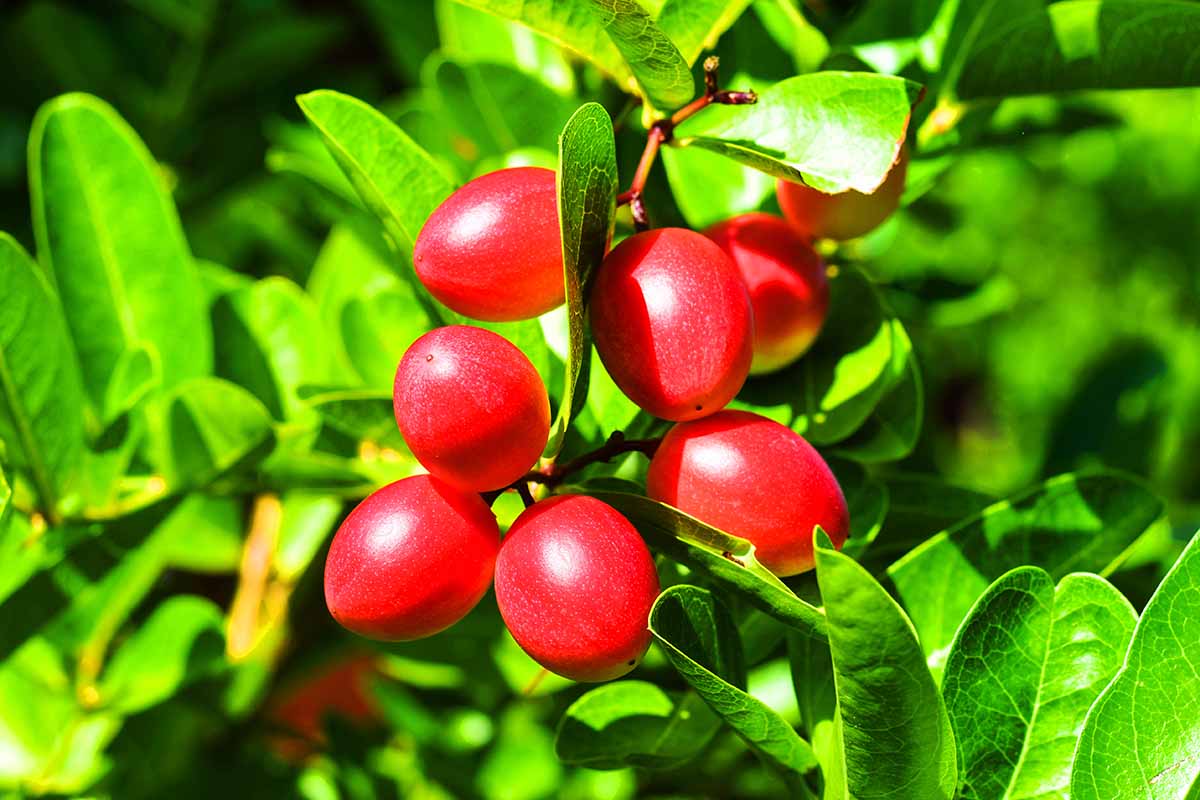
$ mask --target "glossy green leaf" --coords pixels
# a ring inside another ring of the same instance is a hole
[[[823,192],[840,192],[849,189],[870,193],[880,185],[896,159],[906,135],[912,106],[920,96],[920,87],[904,79],[868,73],[822,72],[790,78],[768,87],[758,87],[758,102],[752,105],[712,105],[677,126],[674,137],[677,145],[703,147],[778,177],[802,181]]]
[[[676,45],[687,64],[694,64],[703,50],[712,48],[719,36],[733,24],[749,5],[750,0],[667,0],[660,11],[657,20],[658,26]]]
[[[822,611],[797,597],[782,581],[758,562],[754,554],[754,547],[749,541],[727,534],[673,508],[640,495],[622,492],[588,491],[592,495],[614,507],[630,520],[653,548],[688,566],[701,571],[724,586],[744,595],[749,602],[788,625],[807,635],[824,639],[825,621]]]
[[[219,608],[208,599],[187,595],[176,595],[164,601],[123,645],[117,650],[103,675],[99,690],[107,705],[124,713],[136,713],[166,700],[190,682],[208,675],[225,666],[224,619]]]
[[[546,457],[557,456],[572,418],[586,399],[591,351],[591,342],[586,319],[586,299],[591,277],[602,261],[613,233],[618,182],[615,147],[611,120],[603,107],[594,102],[581,107],[569,120],[559,139],[559,163],[557,183],[558,211],[563,254],[568,335],[568,347],[564,385],[559,407],[545,452]]]
[[[1200,66],[1192,56],[1200,46],[1200,6],[1180,0],[1070,0],[1049,5],[1022,3],[1020,8],[1003,7],[1003,14],[981,31],[956,58],[962,64],[953,88],[959,99],[989,98],[1091,89],[1165,88],[1200,85]]]
[[[282,513],[273,566],[275,572],[281,579],[294,582],[300,578],[329,538],[342,516],[343,504],[337,497],[317,492],[293,491],[284,494],[281,499]]]
[[[765,763],[777,770],[796,794],[806,791],[802,776],[818,767],[812,748],[776,712],[745,691],[746,677],[738,632],[729,611],[710,591],[695,586],[677,585],[664,590],[650,612],[650,630],[674,667],[696,692],[746,743]]]
[[[910,621],[879,583],[850,557],[834,550],[825,533],[818,532],[815,543],[816,573],[828,620],[828,634],[838,700],[840,741],[849,796],[861,798],[951,798],[954,793],[957,775],[954,732]]]
[[[384,115],[361,100],[330,90],[321,90],[300,96],[296,100],[309,121],[321,134],[326,146],[366,205],[380,220],[397,246],[404,251],[410,251],[425,220],[453,189],[451,181],[429,154]],[[453,320],[455,316],[435,301],[406,269],[404,276],[418,293],[431,316],[444,322]]]
[[[1137,624],[1121,670],[1090,709],[1077,745],[1069,795],[1075,800],[1098,800],[1117,797],[1134,797],[1152,800],[1194,800],[1200,780],[1200,674],[1196,656],[1200,650],[1200,534],[1192,539],[1154,593]]]
[[[897,316],[883,303],[878,290],[858,271],[842,270],[830,284],[831,295],[829,316],[814,346],[802,359],[785,369],[748,381],[731,407],[754,411],[791,427],[816,446],[831,445],[847,439],[867,423],[888,393],[906,379],[913,346]],[[895,439],[880,432],[881,421],[892,418],[885,409],[865,430],[861,453],[865,462],[895,452]],[[904,433],[902,443],[908,441],[908,422],[895,422]],[[846,456],[855,456],[855,448],[848,444]]]
[[[407,448],[397,426],[394,412],[392,392],[369,389],[345,389],[329,387],[305,387],[300,393],[328,425],[341,433],[359,440],[407,453]]]
[[[83,387],[75,356],[58,301],[41,271],[14,239],[0,232],[0,297],[4,298],[0,319],[0,436],[8,446],[8,458],[28,475],[44,509],[54,512],[63,496],[76,488],[84,446]]]
[[[566,763],[597,769],[614,769],[626,765],[662,769],[678,766],[697,756],[716,734],[722,721],[693,691],[673,696],[654,684],[642,681],[625,680],[607,684],[588,691],[567,708],[558,725],[555,744],[556,754]]]
[[[211,362],[211,330],[204,316],[197,273],[174,206],[155,161],[137,135],[109,105],[90,95],[66,94],[42,106],[30,132],[29,151],[31,200],[40,261],[55,279],[79,358],[85,385],[95,406],[102,409],[108,386],[124,352],[145,344],[156,350],[164,388],[209,371]]]
[[[453,0],[435,0],[436,14],[441,51],[459,63],[486,63],[512,66],[565,94],[573,93],[576,81],[567,55],[558,45],[527,27],[506,19],[500,18]]]
[[[1163,503],[1139,482],[1117,474],[1100,473],[1060,476],[993,506],[924,542],[888,568],[888,573],[917,630],[931,665],[939,672],[958,625],[989,584],[1009,570],[1026,564],[1041,567],[1056,579],[1076,571],[1110,572],[1126,555],[1131,545],[1163,513]]]
[[[605,31],[628,65],[639,90],[650,106],[668,112],[686,104],[695,94],[695,82],[688,64],[670,38],[664,33],[637,0],[592,0],[592,4]]]
[[[1128,601],[1106,580],[1086,573],[1069,574],[1056,585],[1047,573],[1037,567],[1022,567],[1005,574],[988,588],[959,629],[947,659],[942,692],[955,732],[960,772],[960,798],[1067,799],[1074,751],[1089,708],[1120,667],[1137,618]]]

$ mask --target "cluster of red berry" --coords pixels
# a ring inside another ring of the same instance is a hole
[[[332,542],[325,571],[325,596],[332,615],[349,630],[383,640],[411,640],[441,631],[466,615],[494,583],[500,613],[519,646],[548,670],[580,681],[608,680],[632,670],[649,645],[647,617],[660,588],[653,558],[634,526],[611,506],[585,495],[556,495],[535,503],[520,514],[501,543],[497,520],[480,494],[513,486],[535,466],[547,442],[551,420],[547,390],[529,358],[504,338],[484,328],[458,325],[435,329],[416,340],[399,363],[394,386],[395,417],[408,447],[430,474],[400,480],[371,494],[346,518]],[[798,359],[814,341],[828,310],[825,265],[810,244],[816,237],[851,238],[877,226],[898,204],[905,168],[904,154],[875,194],[824,195],[800,184],[780,182],[778,196],[787,220],[760,213],[742,215],[699,233],[676,227],[632,234],[605,256],[588,298],[591,328],[599,357],[620,389],[647,413],[676,422],[654,452],[647,475],[647,495],[755,544],[758,560],[779,576],[791,575],[813,568],[811,533],[819,524],[840,548],[848,533],[848,509],[836,479],[817,451],[791,429],[753,413],[725,409],[750,374],[774,371]],[[460,314],[488,322],[531,319],[564,303],[564,293],[554,171],[517,167],[486,174],[456,191],[427,219],[413,251],[417,275],[433,296]]]

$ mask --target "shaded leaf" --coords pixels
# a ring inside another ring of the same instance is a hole
[[[636,0],[592,0],[597,15],[607,34],[628,65],[639,90],[650,106],[663,111],[671,111],[687,103],[695,95],[695,83],[689,65],[674,44]]]

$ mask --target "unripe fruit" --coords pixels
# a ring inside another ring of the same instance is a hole
[[[495,590],[500,613],[515,640],[534,660],[554,673],[579,681],[603,681],[618,677],[632,670],[649,645],[648,615],[660,589],[654,562],[640,535],[620,513],[601,501],[587,496],[566,495],[549,498],[530,507],[515,521],[504,540],[496,565]]]
[[[676,227],[641,232],[623,241],[605,258],[596,276],[590,299],[591,325],[597,352],[616,383],[629,398],[652,415],[675,421],[698,418],[724,407],[740,390],[749,371],[752,354],[753,321],[749,297],[736,267],[719,247],[701,234]]]
[[[364,636],[387,641],[404,641],[421,638],[440,632],[465,616],[481,599],[490,584],[499,544],[499,531],[494,515],[478,494],[461,491],[429,475],[417,475],[387,485],[365,498],[344,520],[333,539],[326,561],[324,580],[326,602],[332,616],[347,629]]]
[[[418,236],[413,250],[416,273],[431,294],[454,311],[472,318],[489,321],[508,321],[534,318],[564,303],[564,281],[554,171],[539,167],[518,167],[488,173],[465,184],[442,203],[428,218]]]
[[[741,411],[727,410],[698,421],[678,424],[664,437],[651,462],[647,478],[647,494],[730,534],[750,540],[755,546],[758,560],[778,576],[789,576],[814,567],[812,544],[814,526],[820,525],[839,549],[850,531],[846,502],[834,475],[816,450],[791,429],[759,415]]]
[[[704,231],[736,264],[747,287],[753,308],[754,328],[754,353],[750,374],[762,374],[782,368],[800,357],[813,343],[827,315],[829,300],[828,284],[822,259],[783,219],[764,213],[748,213],[717,224]]]
[[[897,210],[904,189],[908,159],[908,147],[902,147],[899,156],[882,184],[870,195],[853,190],[832,194],[823,193],[800,183],[782,180],[777,182],[777,197],[784,215],[797,232],[808,239],[821,238],[844,240],[859,237],[873,230]]]
[[[509,485],[531,468],[538,459],[548,439],[550,420],[549,402],[544,383],[529,359],[506,339],[490,331],[470,326],[447,326],[425,333],[409,347],[398,366],[394,386],[394,409],[398,426],[411,452],[430,473],[465,490],[490,491]]]

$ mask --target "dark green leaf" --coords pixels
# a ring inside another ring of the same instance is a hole
[[[920,435],[924,413],[924,390],[920,370],[910,342],[906,335],[899,337],[893,355],[893,362],[899,360],[904,362],[903,371],[886,392],[858,430],[847,439],[838,443],[833,452],[846,458],[865,463],[877,463],[902,459],[912,452]]]
[[[103,408],[108,385],[125,351],[143,346],[152,347],[157,354],[163,387],[172,387],[191,377],[207,374],[211,363],[210,328],[204,316],[198,277],[173,204],[155,161],[135,132],[109,105],[90,95],[69,94],[43,105],[31,129],[29,147],[31,198],[40,261],[55,278],[82,367],[84,382],[95,407]]]
[[[565,369],[565,381],[558,411],[545,452],[546,457],[557,456],[572,418],[586,397],[591,345],[586,319],[586,292],[592,275],[603,259],[613,232],[618,176],[611,118],[600,104],[590,103],[581,107],[569,120],[559,140],[559,164],[557,186],[559,220],[563,253],[568,334],[568,351]],[[577,400],[576,389],[582,389]]]
[[[871,575],[846,555],[834,550],[824,533],[818,531],[815,543],[816,572],[828,619],[828,634],[838,698],[840,739],[849,796],[887,798],[950,798],[954,793],[957,775],[954,735],[943,703],[911,625],[903,611]]]
[[[557,756],[566,763],[597,769],[613,769],[623,766],[639,766],[654,769],[662,769],[677,766],[697,756],[710,741],[721,725],[721,721],[693,691],[673,697],[653,683],[625,679],[590,690],[566,709],[558,727],[555,745]]]
[[[356,439],[392,449],[404,454],[408,452],[395,420],[392,393],[373,390],[307,387],[300,392],[326,423],[339,432]]]
[[[919,86],[904,79],[867,73],[823,72],[789,78],[761,90],[755,105],[712,105],[676,127],[675,142],[680,145],[706,148],[778,177],[802,181],[823,192],[839,192],[852,189],[868,193],[879,187],[896,159],[907,132],[911,109],[919,96]]]
[[[15,240],[0,232],[0,297],[4,298],[0,318],[0,436],[8,446],[8,458],[27,473],[44,509],[55,514],[60,500],[76,487],[84,446],[83,412],[84,400],[82,383],[61,309],[43,274]]]
[[[825,638],[825,620],[822,611],[798,598],[782,581],[759,563],[754,555],[754,547],[749,541],[727,534],[673,508],[640,495],[616,492],[588,492],[617,509],[629,519],[653,548],[680,562],[700,570],[723,585],[744,595],[751,603],[802,633],[821,639]]]
[[[749,4],[751,0],[666,0],[658,16],[657,23],[662,32],[668,36],[679,50],[688,65],[694,64],[703,50],[712,48],[719,36],[733,24]]]
[[[1089,708],[1120,667],[1137,618],[1127,600],[1105,579],[1083,573],[1068,575],[1056,586],[1048,574],[1037,567],[1022,567],[1005,574],[988,588],[960,627],[948,657],[942,691],[955,732],[960,772],[960,798],[1067,798],[1072,761],[1079,731]]]
[[[745,691],[746,677],[738,632],[730,613],[710,591],[695,586],[677,585],[663,591],[650,613],[650,630],[674,667],[715,712],[725,720],[756,754],[780,773],[794,793],[801,794],[805,791],[803,776],[818,766],[811,748],[776,712]]]
[[[695,95],[695,82],[688,64],[674,44],[636,0],[592,0],[596,13],[607,34],[628,65],[639,90],[649,105],[662,111],[671,111],[687,103]]]
[[[1137,624],[1121,670],[1090,710],[1078,740],[1069,795],[1075,800],[1103,800],[1120,797],[1136,797],[1157,800],[1194,800],[1200,776],[1200,672],[1196,661],[1200,648],[1200,533],[1194,537],[1154,593]]]

